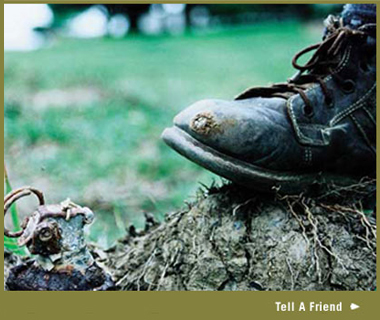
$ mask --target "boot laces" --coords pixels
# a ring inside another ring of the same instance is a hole
[[[251,97],[257,92],[263,91],[267,92],[266,96],[275,97],[289,98],[289,94],[299,94],[305,104],[304,110],[306,115],[313,115],[313,108],[311,102],[304,91],[313,83],[319,83],[327,105],[331,105],[332,101],[332,95],[325,82],[324,78],[329,74],[339,82],[348,81],[341,78],[334,71],[341,61],[349,41],[354,37],[364,38],[367,34],[367,29],[375,29],[376,24],[366,25],[356,30],[343,26],[342,20],[329,15],[326,21],[326,34],[321,42],[307,47],[296,53],[292,60],[292,66],[299,71],[284,83],[273,84],[268,92],[268,87],[250,88],[237,97],[238,100]],[[300,57],[312,51],[316,51],[304,65],[298,63]]]

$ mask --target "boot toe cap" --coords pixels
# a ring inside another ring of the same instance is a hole
[[[218,112],[218,100],[202,100],[195,103],[181,112],[175,117],[173,121],[175,126],[180,128],[190,134],[201,135],[206,135],[211,134],[220,121],[217,116]]]
[[[268,139],[268,135],[277,136],[276,113],[260,107],[264,102],[259,99],[252,101],[235,101],[213,100],[210,99],[197,102],[181,112],[174,119],[174,125],[204,144],[210,147],[227,154],[241,158],[252,158],[260,157],[268,152],[271,145],[262,142]],[[274,130],[275,134],[269,133]]]

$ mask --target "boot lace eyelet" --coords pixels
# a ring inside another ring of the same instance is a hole
[[[356,85],[354,81],[350,79],[346,79],[342,84],[341,89],[344,93],[348,94],[354,92],[355,90]]]
[[[314,115],[314,112],[312,107],[308,105],[305,105],[303,108],[304,115],[310,118],[311,117]]]
[[[334,99],[331,97],[329,97],[325,99],[325,103],[328,108],[333,108],[334,106]]]

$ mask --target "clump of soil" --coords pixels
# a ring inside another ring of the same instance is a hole
[[[376,186],[375,181],[368,181],[340,190],[334,188],[322,196],[312,198],[303,196],[283,196],[279,194],[264,194],[231,185],[208,189],[186,210],[170,214],[162,224],[157,223],[151,215],[146,214],[146,230],[138,231],[132,226],[127,237],[106,253],[93,246],[90,250],[99,264],[110,272],[117,283],[117,290],[303,290],[374,290],[376,286],[376,223],[374,190]],[[8,278],[10,268],[21,263],[21,259],[5,251],[4,281]]]
[[[9,275],[10,269],[17,265],[21,263],[21,258],[18,256],[13,254],[7,250],[5,248],[4,253],[4,291],[7,291],[8,289],[7,285],[6,284],[6,280],[7,280]]]
[[[335,190],[317,198],[310,198],[302,196],[282,196],[278,194],[263,194],[230,185],[209,190],[207,196],[202,197],[187,210],[169,215],[165,222],[159,225],[150,219],[149,228],[140,234],[132,228],[129,236],[110,251],[106,263],[112,272],[120,290],[374,290],[376,286],[376,225],[375,210],[363,210],[363,203],[369,203],[367,186],[372,186],[373,193],[374,183],[341,190]]]

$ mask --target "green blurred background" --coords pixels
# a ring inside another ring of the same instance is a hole
[[[43,190],[49,203],[60,202],[68,197],[75,202],[92,208],[98,217],[89,230],[89,238],[105,248],[124,235],[130,223],[143,228],[144,212],[152,213],[161,221],[168,212],[181,209],[185,201],[192,201],[201,183],[208,185],[221,179],[176,154],[159,139],[164,128],[171,125],[172,118],[185,107],[198,100],[206,98],[231,99],[246,87],[284,81],[294,73],[290,61],[294,54],[305,46],[319,41],[323,28],[323,19],[328,11],[339,12],[340,6],[320,6],[311,10],[305,20],[304,8],[281,17],[279,7],[273,6],[273,14],[264,19],[242,20],[235,18],[242,12],[255,12],[255,6],[235,5],[235,12],[227,5],[217,5],[223,13],[209,13],[213,17],[231,17],[217,24],[199,28],[188,26],[179,33],[160,32],[152,36],[138,31],[116,38],[107,36],[83,39],[68,36],[61,31],[65,21],[88,7],[72,11],[54,8],[55,21],[54,27],[42,29],[49,39],[48,43],[37,50],[19,52],[6,50],[4,59],[5,121],[5,161],[12,186],[31,185]],[[22,215],[30,213],[35,203],[22,200],[18,206]]]

